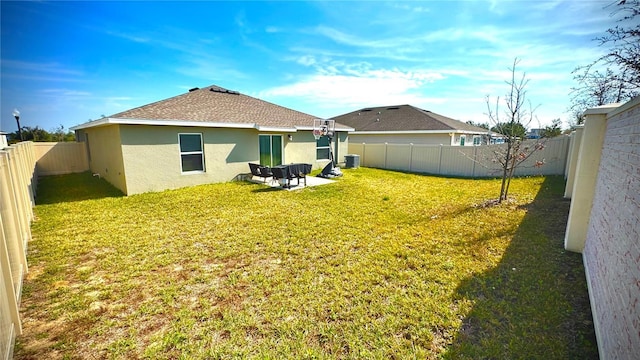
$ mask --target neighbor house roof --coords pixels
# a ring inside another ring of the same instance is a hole
[[[487,130],[422,109],[409,105],[397,105],[394,106],[369,107],[338,116],[332,117],[336,122],[355,128],[356,133],[383,133],[406,132],[451,132],[474,133],[486,133]]]
[[[75,130],[91,127],[112,124],[169,125],[180,126],[254,128],[265,131],[285,131],[312,130],[314,122],[317,117],[281,106],[217,86],[213,85],[202,88],[194,88],[183,94],[163,100],[145,105],[76,126],[70,129]],[[336,123],[336,131],[352,131],[353,129]]]

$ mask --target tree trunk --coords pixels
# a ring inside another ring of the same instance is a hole
[[[508,142],[503,164],[503,172],[501,186],[500,195],[498,201],[500,204],[504,200],[506,200],[506,194],[508,187],[507,181],[509,172],[509,167],[511,160],[512,145],[511,142]]]

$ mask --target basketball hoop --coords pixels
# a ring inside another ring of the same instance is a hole
[[[319,140],[323,136],[327,136],[332,139],[335,131],[335,121],[333,120],[318,119],[314,119],[313,133],[314,139]]]

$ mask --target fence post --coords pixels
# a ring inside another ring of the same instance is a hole
[[[474,146],[473,163],[472,173],[472,177],[473,177],[477,176],[475,174],[477,158],[477,150],[478,146]]]
[[[441,175],[442,156],[442,150],[443,146],[441,143],[439,149],[440,150],[439,153],[438,171],[438,175]]]
[[[388,148],[388,144],[389,143],[385,142],[384,155],[384,164],[383,168],[385,169],[389,168],[387,166],[387,160]]]
[[[366,145],[363,141],[362,146],[362,153],[361,166],[366,166],[365,159],[365,153]]]
[[[413,150],[414,144],[412,143],[409,144],[410,148],[410,152],[409,165],[409,172],[412,172],[412,166],[413,154]]]

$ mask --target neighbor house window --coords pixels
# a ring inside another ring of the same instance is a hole
[[[321,136],[316,142],[316,159],[319,160],[329,160],[330,158],[330,145],[329,138],[326,136]]]
[[[181,162],[181,168],[183,173],[192,172],[204,172],[204,156],[203,149],[202,134],[198,133],[188,133],[184,134],[179,134],[179,139]]]
[[[480,136],[475,136],[474,134],[473,141],[473,145],[476,146],[477,146],[482,144],[482,137]]]

